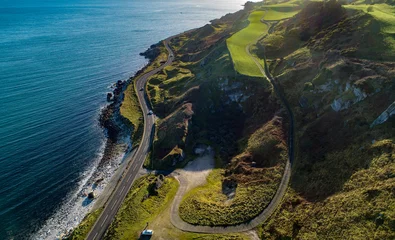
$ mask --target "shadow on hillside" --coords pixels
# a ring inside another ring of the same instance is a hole
[[[307,128],[299,140],[299,149],[298,156],[295,161],[291,183],[291,187],[297,192],[303,196],[306,200],[314,202],[323,200],[333,194],[342,190],[346,182],[350,179],[353,174],[359,170],[368,168],[373,158],[378,156],[381,152],[371,148],[373,142],[386,136],[390,136],[395,134],[394,128],[389,124],[384,125],[374,129],[369,129],[369,123],[362,117],[353,115],[352,119],[344,117],[347,113],[330,112],[324,115],[317,120]]]

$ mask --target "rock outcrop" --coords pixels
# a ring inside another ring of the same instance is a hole
[[[372,128],[377,125],[381,124],[387,121],[391,116],[395,114],[395,102],[393,102],[376,120],[372,123],[370,127]]]
[[[89,193],[87,197],[90,199],[94,199],[96,196],[94,192],[95,191],[93,191]]]

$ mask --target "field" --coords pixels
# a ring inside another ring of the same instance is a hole
[[[261,20],[265,13],[264,11],[256,11],[251,13],[248,19],[250,23],[247,27],[238,32],[228,39],[227,40],[227,45],[231,55],[234,65],[235,69],[240,73],[244,75],[256,77],[262,76],[261,71],[247,52],[246,49],[249,45],[255,43],[260,37],[267,33],[268,27],[267,25],[261,22]]]

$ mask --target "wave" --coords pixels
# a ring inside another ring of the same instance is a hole
[[[96,157],[92,164],[81,175],[82,178],[79,182],[76,189],[70,193],[62,205],[54,213],[49,219],[47,219],[37,232],[33,234],[30,238],[35,240],[56,239],[60,239],[68,232],[75,228],[92,209],[97,200],[90,201],[87,197],[87,193],[92,190],[92,183],[94,177],[99,170],[98,169],[99,164],[104,155],[105,146],[107,141],[103,141]],[[124,153],[122,153],[113,161],[109,162],[106,166],[101,169],[100,175],[104,179],[94,190],[96,194],[100,195],[103,191],[105,187],[110,180],[118,166],[124,157]]]

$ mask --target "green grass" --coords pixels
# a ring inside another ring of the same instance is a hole
[[[261,9],[266,12],[263,17],[264,20],[271,21],[276,21],[285,19],[290,18],[297,14],[300,10],[300,8],[299,4],[295,3],[281,3],[283,4],[269,5],[263,5]]]
[[[380,23],[380,30],[384,36],[384,41],[387,46],[388,50],[394,52],[395,50],[395,7],[387,4],[378,4],[370,5],[362,4],[360,5],[345,5],[344,7],[348,9],[353,9],[362,11],[370,15]]]
[[[129,123],[133,125],[134,132],[133,133],[133,144],[135,145],[139,140],[142,135],[143,131],[143,119],[142,121],[143,116],[137,96],[135,90],[134,86],[134,82],[133,82],[128,85],[128,86],[124,93],[124,100],[120,108],[120,114],[129,121]]]
[[[382,29],[384,33],[393,34],[395,34],[395,6],[391,6],[386,4],[381,4],[367,5],[363,4],[361,5],[345,5],[344,7],[348,9],[352,9],[361,10],[371,15],[372,16],[377,20],[383,24]]]
[[[237,188],[235,197],[230,200],[222,192],[223,169],[216,169],[211,172],[207,178],[207,184],[196,188],[188,192],[184,197],[180,205],[179,213],[181,218],[185,221],[197,225],[217,226],[226,225],[234,225],[246,222],[252,219],[256,216],[260,214],[270,201],[277,188],[277,184],[282,175],[281,168],[274,168],[267,171],[266,174],[261,175],[261,179],[254,182],[248,182],[247,184],[239,183]]]
[[[263,76],[260,70],[253,60],[246,51],[246,47],[251,44],[256,43],[258,39],[262,36],[267,33],[268,29],[267,25],[262,23],[261,20],[265,13],[264,11],[256,11],[251,13],[248,19],[250,23],[247,27],[238,32],[228,39],[227,40],[227,45],[231,55],[236,71],[244,75],[256,77]]]
[[[194,75],[189,69],[183,67],[178,64],[173,64],[175,65],[165,67],[163,71],[151,77],[148,82],[147,86],[149,98],[154,108],[159,104],[169,100],[175,97],[175,95],[179,95],[179,89],[190,82]]]
[[[147,222],[151,222],[159,214],[168,207],[171,201],[174,197],[178,188],[178,182],[173,178],[165,178],[164,184],[158,189],[158,195],[148,195],[150,186],[153,184],[156,177],[152,175],[148,176],[145,176],[136,180],[132,187],[109,229],[106,235],[105,239],[137,239],[140,233],[145,227]],[[155,231],[160,229],[154,229]]]
[[[290,0],[292,1],[287,1],[280,3],[268,2],[268,5],[264,5],[263,7],[267,7],[282,8],[291,8],[298,7],[302,4],[303,0]]]
[[[298,13],[299,12],[298,10],[294,10],[291,8],[286,8],[287,10],[289,9],[289,11],[279,11],[272,9],[268,9],[266,12],[266,13],[263,18],[265,20],[271,21],[276,20],[280,20],[292,17]]]
[[[79,225],[78,227],[74,229],[72,234],[66,239],[70,240],[84,240],[96,221],[97,219],[100,215],[103,209],[104,208],[100,208],[87,215]]]

